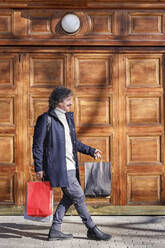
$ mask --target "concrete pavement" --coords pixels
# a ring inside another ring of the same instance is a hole
[[[64,219],[63,232],[68,233],[72,233],[74,237],[72,240],[60,241],[47,241],[47,235],[49,230],[50,224],[48,223],[42,223],[25,220],[23,216],[0,216],[0,248],[65,248],[127,248],[165,248],[165,216],[94,216],[92,217],[100,229],[112,235],[112,239],[109,241],[94,241],[86,239],[86,229],[84,225],[83,225],[79,216],[66,216]]]

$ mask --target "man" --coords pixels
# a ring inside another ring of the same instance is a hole
[[[63,192],[63,196],[57,208],[53,218],[53,222],[48,235],[48,240],[58,240],[69,239],[73,237],[71,234],[64,234],[61,230],[62,221],[64,216],[71,205],[74,204],[77,211],[83,222],[88,229],[87,234],[88,239],[103,240],[109,240],[111,236],[100,231],[93,221],[87,209],[85,202],[85,197],[80,184],[77,151],[91,156],[96,159],[101,157],[101,152],[97,149],[95,149],[82,143],[77,140],[76,135],[73,117],[73,113],[69,111],[72,104],[72,91],[64,87],[60,86],[55,88],[51,94],[49,100],[49,111],[39,116],[35,127],[33,141],[33,153],[36,176],[39,178],[50,181],[51,187],[61,187]]]

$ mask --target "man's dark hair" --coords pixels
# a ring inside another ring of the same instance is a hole
[[[58,104],[59,103],[61,102],[66,98],[73,95],[72,91],[69,89],[62,86],[59,86],[55,88],[50,95],[49,100],[49,108],[54,109],[55,109]]]

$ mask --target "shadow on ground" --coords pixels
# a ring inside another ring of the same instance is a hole
[[[165,233],[165,229],[163,224],[161,229],[158,229],[156,225],[162,223],[162,216],[161,218],[155,217],[151,217],[153,218],[146,218],[145,220],[139,221],[141,220],[135,221],[123,221],[120,223],[98,223],[99,228],[102,230],[105,228],[107,233],[107,228],[109,228],[108,233],[111,233],[112,235],[125,237],[129,235],[129,236],[133,237],[138,236],[142,238],[143,237],[148,237],[153,238],[156,234],[156,238],[162,237]],[[28,237],[32,239],[42,240],[43,241],[47,241],[47,237],[49,230],[49,226],[30,224],[4,223],[0,223],[0,239],[8,239],[12,238],[20,239],[24,237]],[[71,231],[72,229],[72,225],[74,225],[74,229],[76,224],[77,225],[81,225],[79,222],[65,221],[64,226],[65,224],[69,225],[70,229]],[[74,236],[74,239],[86,239],[86,237]],[[84,230],[83,233],[84,235]]]
[[[0,239],[5,238],[3,239],[10,238],[16,238],[16,239],[24,237],[29,237],[33,239],[41,240],[46,241],[47,239],[47,234],[40,232],[40,230],[44,230],[46,229],[48,234],[48,227],[44,226],[34,225],[25,224],[7,223],[0,223]],[[35,233],[34,231],[35,229]]]

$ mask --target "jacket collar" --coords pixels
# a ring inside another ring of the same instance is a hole
[[[49,109],[48,114],[49,115],[55,118],[55,119],[59,120],[57,115],[53,109]],[[73,112],[66,112],[66,117],[71,118],[73,118]]]

